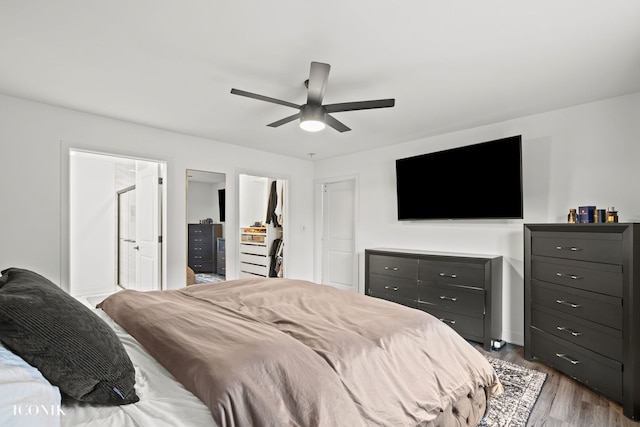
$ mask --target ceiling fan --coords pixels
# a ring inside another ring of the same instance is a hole
[[[339,103],[322,105],[322,103],[327,84],[330,68],[329,64],[317,62],[311,62],[309,79],[304,82],[307,89],[307,103],[301,105],[233,88],[230,93],[238,95],[299,109],[298,113],[266,125],[272,127],[278,127],[299,118],[301,129],[313,132],[323,130],[326,124],[340,132],[352,130],[329,114],[330,113],[358,110],[393,107],[396,99],[385,99],[366,101]]]

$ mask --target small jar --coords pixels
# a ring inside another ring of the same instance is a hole
[[[576,223],[577,221],[577,213],[576,209],[570,209],[569,211],[567,223]]]
[[[607,216],[607,223],[618,223],[618,212],[614,209],[616,208],[612,207],[607,209],[606,218]]]

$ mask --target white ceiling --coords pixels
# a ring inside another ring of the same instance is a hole
[[[0,93],[15,96],[192,135],[301,158],[326,158],[640,91],[640,1],[636,0],[436,0],[373,1],[355,0],[296,1],[290,0],[120,0],[98,1],[76,0],[0,0]],[[295,122],[274,129],[265,125],[295,113],[292,108],[229,94],[232,87],[301,104],[306,101],[305,81],[311,61],[327,62],[332,66],[324,103],[396,98],[395,108],[335,113],[352,131],[341,134],[330,128],[315,134],[303,132]]]

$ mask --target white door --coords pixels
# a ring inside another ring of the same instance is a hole
[[[161,200],[160,196],[159,163],[136,161],[136,201],[135,205],[136,213],[135,237],[136,241],[135,247],[136,251],[136,289],[144,291],[161,289],[160,259],[161,237],[160,219],[159,215]]]
[[[323,208],[322,217],[323,230],[322,235],[322,283],[346,290],[358,292],[357,259],[355,252],[355,179],[340,182],[323,184],[322,204]]]

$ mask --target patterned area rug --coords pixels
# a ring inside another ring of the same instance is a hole
[[[197,284],[210,283],[220,282],[225,280],[225,277],[211,274],[202,273],[198,273],[196,274],[195,275],[196,279],[195,283]]]
[[[515,364],[497,359],[488,357],[489,361],[503,384],[505,391],[502,395],[490,401],[490,408],[489,412],[479,425],[479,427],[524,427],[537,400],[546,377],[545,373],[525,368]]]

